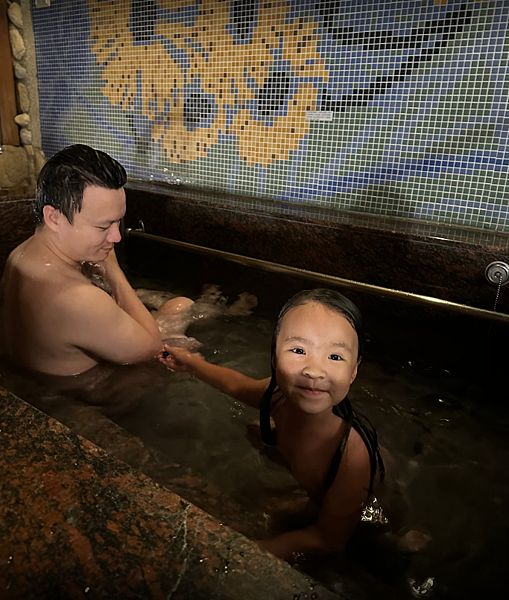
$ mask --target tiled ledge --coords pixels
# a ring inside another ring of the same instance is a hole
[[[349,225],[357,227],[416,236],[431,239],[458,241],[470,244],[509,248],[509,234],[487,229],[483,230],[474,228],[442,224],[429,221],[386,216],[356,211],[332,209],[320,204],[311,205],[288,201],[271,201],[263,198],[249,197],[203,190],[177,185],[170,185],[159,182],[149,182],[131,179],[126,186],[130,189],[139,191],[160,193],[181,200],[199,202],[240,211],[259,211],[290,218],[308,219],[328,225],[334,224]]]
[[[187,600],[209,600],[215,598],[229,600],[312,598],[327,600],[340,597],[314,583],[287,564],[261,549],[253,542],[218,522],[206,513],[105,452],[23,401],[0,388],[0,586],[2,599],[31,599],[128,598]]]
[[[425,225],[385,219],[386,228],[372,225],[367,217],[323,210],[319,216],[309,212],[307,207],[296,207],[284,213],[265,202],[253,200],[252,207],[241,205],[230,197],[212,197],[174,186],[153,186],[130,183],[127,192],[128,204],[126,225],[135,229],[141,219],[148,233],[290,266],[384,287],[437,298],[489,310],[493,309],[496,291],[485,279],[485,266],[496,260],[507,261],[509,256],[509,235],[472,230],[468,231],[431,225],[425,232]],[[504,289],[500,296],[498,311],[509,313],[509,295]],[[470,236],[468,240],[460,240],[461,232]]]
[[[509,262],[509,235],[505,234],[423,224],[322,210],[318,216],[308,207],[286,207],[286,214],[267,202],[254,200],[251,209],[230,197],[220,198],[177,187],[130,183],[127,189],[128,205],[126,225],[136,228],[140,219],[144,221],[147,232],[196,244],[375,285],[438,298],[489,310],[493,308],[497,288],[486,282],[484,273],[487,265],[496,260]],[[0,273],[10,251],[34,231],[31,199],[0,200]],[[509,313],[509,286],[503,288],[498,304],[498,311]]]

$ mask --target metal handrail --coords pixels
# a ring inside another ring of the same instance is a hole
[[[498,322],[509,323],[509,314],[469,306],[437,298],[365,283],[285,265],[206,247],[147,233],[145,232],[143,224],[141,229],[125,228],[125,234],[127,238],[131,237],[148,240],[187,250],[196,253],[212,256],[245,266],[258,268],[265,271],[300,277],[323,284],[337,286],[379,296],[383,296],[422,305],[435,307],[453,312]]]

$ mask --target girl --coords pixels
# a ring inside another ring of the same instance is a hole
[[[354,412],[347,395],[356,375],[362,356],[363,327],[361,314],[356,306],[339,292],[323,289],[300,291],[285,304],[279,315],[272,343],[272,374],[270,378],[256,380],[230,369],[211,364],[184,349],[166,347],[159,360],[173,371],[186,371],[236,399],[260,410],[260,424],[262,439],[266,444],[276,445],[296,479],[305,487],[310,497],[320,508],[316,522],[305,528],[288,532],[258,543],[271,552],[287,560],[292,560],[301,554],[329,553],[343,550],[354,531],[371,494],[377,471],[383,479],[384,469],[375,431],[369,421]],[[276,428],[271,426],[271,416]]]

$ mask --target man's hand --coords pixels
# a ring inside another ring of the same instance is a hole
[[[119,264],[116,256],[115,249],[112,249],[105,260],[100,263],[98,263],[102,269],[105,280],[113,286],[115,281],[120,277],[124,276],[123,272]]]
[[[120,269],[120,268],[114,247],[109,253],[107,257],[103,262],[105,266],[106,269],[110,268],[115,268]]]
[[[125,276],[118,262],[114,248],[104,261],[92,262],[84,262],[82,265],[82,272],[92,283],[101,289],[114,296],[115,286],[119,279],[123,279]]]
[[[112,291],[108,281],[105,275],[105,270],[103,262],[84,262],[81,269],[83,274],[92,284],[101,289],[105,291],[111,295]]]

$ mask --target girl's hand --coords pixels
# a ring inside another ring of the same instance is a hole
[[[166,344],[165,343],[163,352],[162,350],[158,357],[161,363],[171,370],[178,372],[188,372],[190,365],[190,361],[197,356],[190,353],[187,349],[179,347],[171,347]]]

